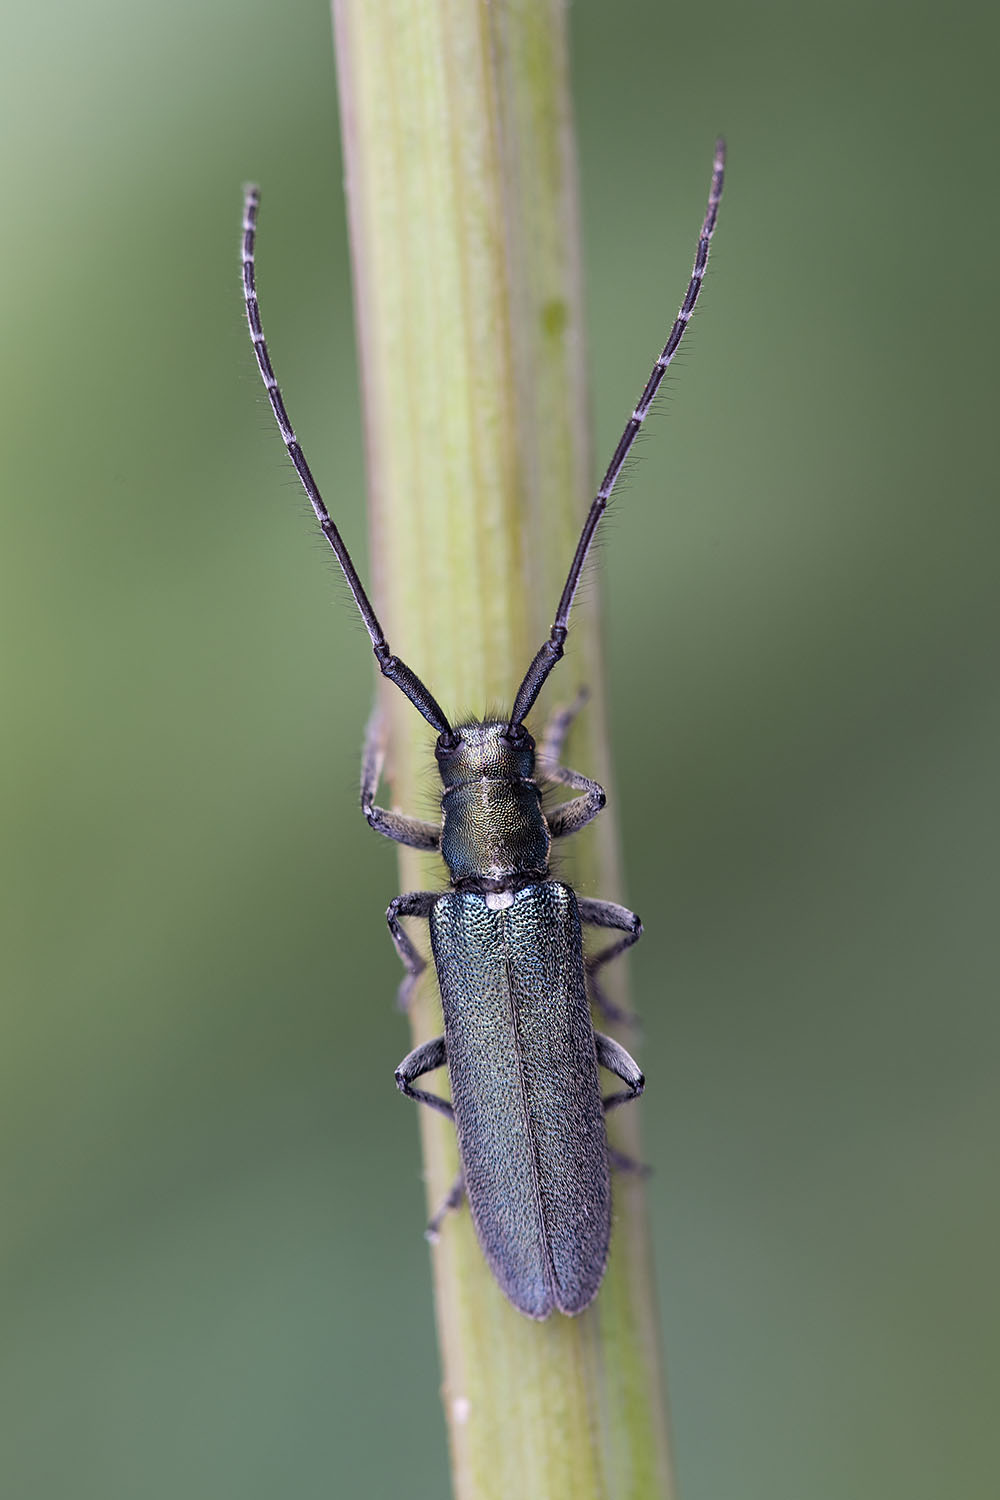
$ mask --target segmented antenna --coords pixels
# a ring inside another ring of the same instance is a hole
[[[241,251],[244,298],[250,333],[259,369],[283,440],[324,535],[333,549],[368,632],[381,673],[400,688],[425,718],[440,732],[449,732],[450,726],[439,705],[424,684],[406,664],[392,654],[381,626],[357,573],[347,548],[325,505],[289,419],[271,363],[262,327],[255,282],[255,236],[260,197],[258,188],[251,184],[245,188]]]
[[[720,137],[716,143],[711,185],[707,208],[699,239],[694,265],[686,294],[668,338],[619,440],[583,527],[549,636],[534,658],[519,689],[511,715],[511,728],[515,730],[529,712],[549,673],[563,654],[571,608],[595,533],[622,468],[664,376],[680,344],[697,302],[705,272],[723,186],[726,142]]]

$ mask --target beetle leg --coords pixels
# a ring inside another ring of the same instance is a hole
[[[607,901],[578,897],[581,922],[592,926],[622,931],[625,935],[607,948],[588,958],[585,963],[593,1000],[598,1009],[609,1019],[625,1023],[635,1023],[634,1015],[614,1005],[607,997],[596,976],[596,971],[637,942],[643,930],[639,917],[623,906]]]
[[[652,1171],[651,1167],[617,1150],[609,1144],[607,1148],[609,1162],[611,1166],[620,1171],[634,1174],[641,1177],[651,1176]]]
[[[402,1011],[408,1009],[413,989],[420,975],[426,967],[426,961],[417,950],[400,924],[399,918],[412,916],[427,919],[438,897],[438,892],[412,892],[402,894],[393,899],[386,912],[386,918],[397,952],[407,971],[397,991],[397,1005]]]
[[[440,826],[402,814],[389,811],[373,804],[381,775],[385,754],[385,737],[383,717],[376,703],[367,725],[363,752],[361,782],[361,808],[370,826],[378,833],[399,843],[424,850],[436,850],[440,847]]]
[[[465,1195],[465,1186],[463,1172],[461,1168],[447,1196],[429,1222],[425,1231],[425,1237],[432,1243],[437,1243],[442,1222],[448,1213],[461,1205]]]
[[[545,816],[552,838],[560,838],[576,833],[588,825],[605,807],[607,799],[606,793],[600,784],[564,766],[551,766],[540,762],[539,771],[544,778],[583,792],[582,796],[574,798],[556,807]]]
[[[412,1082],[427,1073],[444,1066],[446,1062],[445,1038],[441,1036],[432,1039],[415,1048],[404,1058],[395,1071],[396,1084],[402,1093],[435,1109],[453,1119],[452,1105],[441,1097],[422,1090],[412,1088]]]
[[[599,1032],[595,1032],[595,1038],[598,1063],[612,1073],[628,1086],[626,1090],[604,1097],[603,1104],[606,1112],[641,1095],[645,1086],[644,1076],[638,1066],[627,1051],[611,1038]]]
[[[537,754],[538,773],[545,779],[584,794],[556,807],[546,816],[551,836],[558,839],[583,829],[606,805],[606,793],[598,783],[560,764],[560,760],[569,728],[589,696],[586,688],[581,688],[575,700],[568,706],[555,712],[546,725]]]
[[[589,699],[589,690],[582,685],[573,701],[569,705],[554,711],[545,726],[538,752],[538,758],[554,764],[560,762],[567,734],[573,722]]]

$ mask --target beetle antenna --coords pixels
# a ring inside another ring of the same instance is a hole
[[[247,318],[257,363],[283,440],[324,535],[334,551],[369,635],[381,673],[398,687],[439,733],[449,731],[450,725],[438,703],[420,679],[402,660],[392,654],[381,625],[364,589],[347,548],[325,505],[289,419],[271,363],[262,327],[255,282],[255,238],[260,195],[255,185],[245,187],[242,229],[242,279]]]
[[[699,239],[693,270],[684,299],[665,345],[619,440],[583,527],[549,636],[535,656],[519,688],[510,717],[511,728],[520,725],[532,707],[549,673],[563,654],[571,608],[595,533],[621,471],[663,378],[680,344],[695,307],[704,277],[723,186],[725,159],[725,141],[720,137],[716,143],[711,185],[707,208]]]

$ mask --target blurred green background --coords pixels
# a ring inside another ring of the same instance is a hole
[[[297,425],[346,535],[364,558],[363,467],[329,21],[324,4],[61,4],[8,10],[3,64],[3,345],[6,868],[2,1069],[2,1491],[14,1500],[445,1495],[447,1486],[415,1117],[391,1084],[408,1032],[391,1004],[399,969],[381,915],[396,886],[394,858],[356,812],[357,761],[372,663],[274,435],[243,329],[236,261],[240,182],[264,183],[260,278],[273,351]],[[998,526],[994,475],[995,23],[987,5],[689,6],[577,0],[572,15],[597,454],[606,457],[672,316],[687,276],[716,130],[729,134],[730,174],[707,295],[602,549],[627,893],[648,926],[631,966],[650,1090],[642,1107],[683,1500],[922,1500],[995,1496],[998,1366],[997,655]]]

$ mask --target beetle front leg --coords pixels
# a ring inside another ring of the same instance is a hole
[[[596,976],[596,971],[628,949],[641,937],[643,930],[639,917],[628,909],[615,903],[582,897],[577,897],[581,922],[591,926],[622,931],[626,936],[586,960],[585,966],[595,1004],[608,1019],[634,1024],[635,1016],[614,1005],[607,997]]]
[[[423,1075],[447,1065],[445,1038],[440,1036],[420,1045],[409,1053],[395,1070],[395,1079],[397,1086],[403,1094],[443,1113],[450,1119],[454,1118],[452,1105],[441,1097],[412,1087],[412,1083]]]
[[[555,710],[546,723],[538,750],[538,758],[555,765],[561,761],[565,741],[572,724],[589,699],[589,690],[582,685],[573,701],[568,705]]]
[[[628,1052],[611,1038],[599,1032],[595,1032],[595,1038],[598,1064],[612,1073],[628,1086],[626,1090],[607,1096],[603,1100],[605,1112],[638,1098],[644,1090],[645,1084],[644,1075]]]
[[[589,697],[587,690],[582,687],[571,705],[555,712],[545,727],[537,754],[537,763],[540,775],[550,781],[584,794],[556,807],[547,818],[550,833],[553,838],[565,837],[582,829],[605,807],[607,798],[604,790],[597,782],[559,764],[569,727]]]
[[[383,717],[377,703],[368,721],[363,752],[360,801],[363,813],[374,831],[401,844],[424,850],[437,850],[440,846],[441,827],[406,815],[388,811],[374,804],[374,799],[381,776],[385,755],[385,734]]]
[[[386,918],[396,950],[407,971],[397,991],[397,1005],[402,1010],[408,1010],[414,987],[420,975],[426,967],[426,961],[417,950],[401,925],[399,918],[412,916],[428,919],[439,893],[431,892],[412,892],[402,894],[393,899],[386,912]]]

